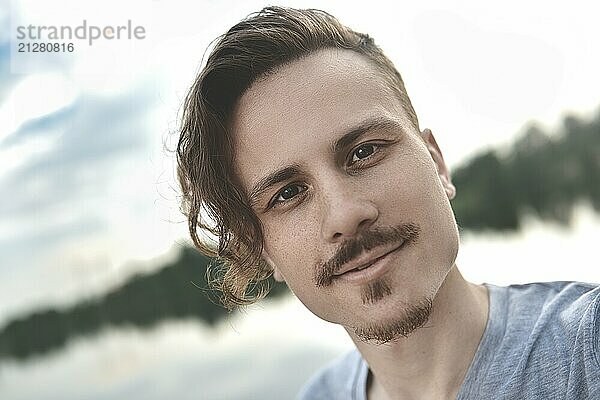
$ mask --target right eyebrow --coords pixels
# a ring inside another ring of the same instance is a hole
[[[253,187],[249,195],[249,201],[252,206],[257,202],[259,197],[263,195],[269,188],[278,184],[289,180],[301,174],[301,169],[299,165],[293,164],[277,170],[260,179]]]

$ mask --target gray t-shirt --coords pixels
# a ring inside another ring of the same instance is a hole
[[[489,316],[485,331],[457,397],[458,400],[475,399],[600,399],[600,286],[584,283],[562,282],[551,282],[502,287],[485,284],[489,292]],[[300,392],[298,398],[304,400],[366,400],[366,385],[369,369],[364,359],[354,350],[332,362],[317,373]]]

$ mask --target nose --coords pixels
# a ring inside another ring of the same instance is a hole
[[[368,192],[361,190],[356,190],[352,187],[339,183],[323,193],[324,199],[323,219],[322,224],[322,234],[325,241],[333,243],[348,239],[371,226],[373,222],[377,220],[379,212],[376,206],[368,196]]]

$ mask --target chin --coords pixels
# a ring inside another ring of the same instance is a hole
[[[408,336],[426,324],[433,310],[433,299],[428,296],[420,299],[407,307],[400,308],[391,313],[389,312],[380,318],[374,318],[362,325],[351,328],[352,331],[357,338],[363,341],[378,344],[382,344],[397,341]]]

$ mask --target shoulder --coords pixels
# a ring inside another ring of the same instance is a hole
[[[600,366],[598,354],[600,339],[600,287],[596,284],[573,282],[545,282],[502,287],[487,284],[490,298],[490,314],[487,327],[462,390],[463,398],[600,398]]]
[[[505,287],[512,295],[521,296],[529,296],[534,295],[547,297],[549,298],[557,296],[575,298],[586,293],[591,292],[598,289],[599,285],[597,284],[582,282],[558,281],[552,282],[539,282],[523,284],[515,284]]]
[[[340,356],[329,363],[316,372],[304,386],[296,399],[303,400],[314,400],[353,399],[358,386],[362,384],[361,380],[366,378],[367,367],[365,362],[356,349]]]
[[[560,282],[542,282],[517,285],[511,285],[507,287],[494,287],[498,291],[503,291],[502,296],[505,300],[505,304],[507,309],[512,312],[521,311],[526,314],[536,313],[545,314],[549,313],[554,314],[559,314],[565,318],[577,317],[588,308],[599,302],[600,286],[597,284],[578,282]]]
[[[585,347],[585,353],[594,355],[597,360],[600,346],[600,285],[578,282],[543,282],[503,287],[494,287],[502,300],[504,311],[507,316],[506,332],[522,339],[524,334],[530,334],[535,338],[553,336],[557,341],[560,337],[564,347],[573,349]]]

